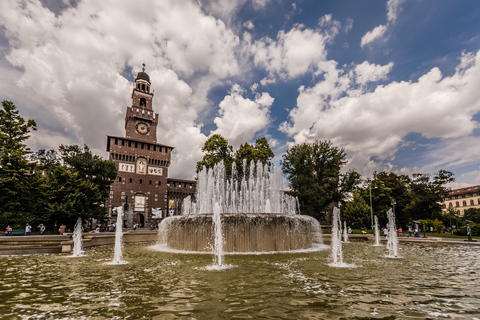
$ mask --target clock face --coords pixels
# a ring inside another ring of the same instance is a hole
[[[136,128],[137,132],[144,135],[148,133],[150,129],[148,124],[147,124],[143,122],[139,122],[136,124]]]

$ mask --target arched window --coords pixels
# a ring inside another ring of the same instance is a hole
[[[122,177],[119,177],[119,182],[123,181],[122,180]]]
[[[158,185],[161,185],[161,181],[160,182],[159,180]]]
[[[145,84],[142,84],[142,90],[145,91]]]
[[[141,185],[143,181],[142,180],[141,178],[139,181],[139,182]]]
[[[456,207],[459,207],[459,202],[457,200],[456,205]]]
[[[149,92],[149,86],[147,86],[147,92]]]
[[[480,198],[478,198],[478,204],[480,204]]]
[[[152,184],[152,180],[149,180],[149,184],[151,185]]]
[[[144,98],[140,98],[140,106],[146,106],[146,99]]]
[[[453,204],[451,203],[449,203],[449,208],[452,208],[453,206]]]
[[[465,199],[463,202],[463,206],[467,206],[467,203]]]
[[[137,88],[140,89],[140,84],[137,84]]]
[[[473,206],[474,204],[474,200],[470,200],[470,205]]]

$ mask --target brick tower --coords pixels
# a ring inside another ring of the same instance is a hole
[[[127,107],[125,121],[125,137],[107,136],[107,150],[109,154],[109,160],[115,163],[118,173],[116,179],[110,188],[110,196],[106,204],[111,222],[116,221],[116,208],[122,206],[124,210],[124,225],[130,227],[135,223],[145,226],[158,223],[162,218],[166,217],[168,212],[178,215],[180,202],[186,196],[193,193],[193,180],[168,179],[168,167],[170,166],[173,147],[157,143],[157,136],[158,114],[154,112],[152,103],[154,94],[151,90],[150,76],[145,72],[145,64],[142,71],[138,73],[132,93],[132,105]]]

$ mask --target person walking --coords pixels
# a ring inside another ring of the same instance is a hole
[[[25,236],[30,236],[31,234],[31,224],[30,226],[27,222],[26,224],[25,229]]]
[[[408,237],[411,237],[412,235],[412,228],[410,225],[408,228],[408,233],[409,233]]]
[[[46,227],[42,224],[41,223],[38,227],[40,232],[40,235],[43,235],[45,231]]]

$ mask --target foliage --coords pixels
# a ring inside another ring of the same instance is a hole
[[[465,219],[463,220],[469,220],[475,223],[480,223],[480,208],[470,208],[466,210],[465,210],[463,218]]]
[[[433,226],[437,231],[437,232],[441,233],[445,228],[445,226],[443,222],[437,219],[436,218],[433,222]]]
[[[370,225],[370,208],[365,200],[361,196],[358,192],[354,192],[352,200],[345,203],[341,208],[342,218],[347,221],[349,225],[353,228],[358,228],[366,227]]]
[[[360,180],[360,175],[356,172],[352,170],[345,173],[341,173],[341,169],[346,163],[346,155],[343,148],[334,147],[330,141],[317,141],[313,143],[305,143],[293,146],[286,151],[281,162],[282,169],[290,184],[292,195],[298,197],[301,213],[312,216],[320,220],[325,220],[328,212],[332,205],[339,204],[344,200],[347,194],[353,190]]]
[[[257,162],[259,161],[264,164],[271,164],[270,160],[275,156],[269,146],[267,139],[263,137],[256,140],[255,145],[251,145],[248,143],[241,144],[238,150],[233,155],[233,147],[229,145],[227,140],[218,134],[215,134],[206,141],[202,150],[205,154],[202,160],[197,163],[196,172],[200,172],[205,167],[209,169],[214,167],[214,165],[222,161],[224,162],[228,176],[232,175],[232,165],[234,162],[239,175],[243,175],[245,169],[248,171],[251,161]],[[247,167],[243,169],[243,165],[244,159]]]
[[[41,150],[33,155],[23,142],[29,137],[30,130],[36,130],[36,123],[32,120],[26,120],[21,117],[13,104],[8,101],[2,101],[3,110],[0,110],[0,146],[3,150],[2,157],[2,166],[0,170],[0,224],[4,226],[8,224],[15,228],[22,228],[27,222],[34,227],[39,223],[43,223],[51,230],[54,222],[67,224],[72,226],[78,217],[87,218],[101,218],[106,214],[102,205],[102,201],[108,194],[108,187],[116,176],[115,165],[93,154],[87,146],[60,146],[61,158],[55,150]],[[62,166],[62,161],[66,166]]]
[[[228,140],[224,138],[219,134],[215,134],[206,141],[202,149],[205,154],[202,160],[197,163],[196,172],[199,172],[205,167],[209,169],[214,167],[218,163],[222,161],[225,163],[226,169],[227,167],[227,173],[231,173],[231,166],[233,162],[233,150],[232,146],[228,144]]]
[[[471,228],[472,236],[480,236],[480,224],[478,223],[471,223]],[[455,236],[456,235],[463,236],[467,236],[467,226],[462,226],[454,231]]]
[[[59,149],[62,159],[72,172],[77,172],[80,178],[90,181],[98,187],[105,199],[108,195],[109,187],[113,182],[117,175],[117,171],[114,163],[103,159],[99,156],[93,154],[87,145],[82,148],[77,145],[69,145],[71,146],[60,145]]]

